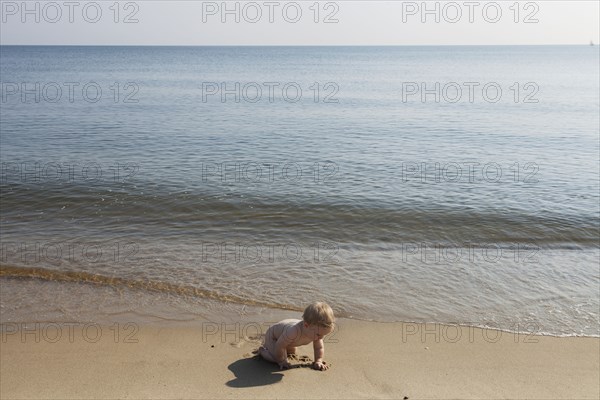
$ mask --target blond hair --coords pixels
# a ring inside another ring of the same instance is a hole
[[[328,328],[332,326],[335,320],[334,316],[333,311],[329,305],[323,302],[318,302],[311,304],[304,310],[303,317],[304,322],[312,325],[316,325]]]

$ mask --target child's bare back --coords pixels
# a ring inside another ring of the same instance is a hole
[[[292,367],[287,360],[287,356],[291,354],[296,354],[297,347],[313,343],[315,361],[313,363],[313,368],[320,370],[325,370],[330,367],[323,360],[324,350],[323,337],[332,332],[334,319],[333,312],[327,304],[323,303],[314,303],[306,308],[303,315],[303,320],[293,319],[284,320],[270,327],[266,332],[264,343],[257,353],[266,360],[277,363],[281,369],[286,369]]]

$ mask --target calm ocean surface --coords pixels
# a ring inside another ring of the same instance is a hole
[[[598,46],[342,47],[37,47],[1,46],[0,67],[2,87],[0,134],[2,278],[1,316],[2,322],[92,319],[134,314],[147,320],[188,321],[201,317],[212,318],[225,309],[234,313],[275,308],[298,310],[317,298],[329,302],[339,316],[380,321],[423,321],[466,324],[557,335],[599,336],[600,119],[599,54]]]

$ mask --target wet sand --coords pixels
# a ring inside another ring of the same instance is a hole
[[[119,324],[101,327],[94,325],[31,325],[26,329],[18,324],[5,324],[1,342],[0,391],[1,398],[162,398],[239,398],[341,398],[473,398],[597,399],[600,395],[600,338],[529,336],[492,330],[431,324],[395,323],[379,323],[340,319],[335,333],[326,339],[325,360],[332,365],[328,371],[316,371],[307,367],[313,355],[310,345],[299,349],[300,359],[291,362],[301,367],[281,372],[277,366],[255,357],[252,352],[259,344],[258,334],[264,321],[225,324],[208,322],[196,327],[159,327]]]

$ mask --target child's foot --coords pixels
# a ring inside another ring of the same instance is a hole
[[[251,352],[256,355],[254,356],[258,358],[263,358],[262,355],[262,351],[265,350],[267,350],[262,346],[259,347]]]

